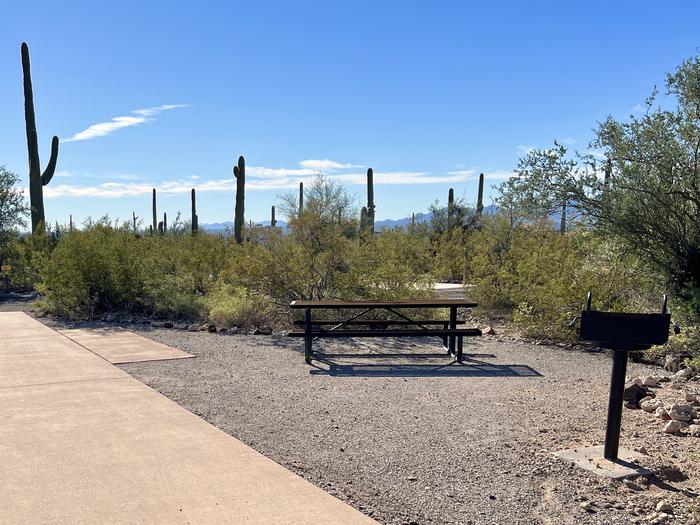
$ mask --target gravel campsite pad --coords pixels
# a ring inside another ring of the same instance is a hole
[[[643,464],[658,469],[656,477],[614,482],[575,468],[551,455],[555,450],[599,443],[603,440],[611,362],[609,356],[486,336],[465,346],[465,364],[451,363],[439,344],[429,340],[319,341],[317,349],[327,355],[313,366],[305,365],[300,342],[278,335],[227,335],[149,328],[141,334],[195,355],[196,359],[125,364],[120,367],[189,410],[384,524],[456,523],[493,524],[534,523],[650,523],[661,501],[671,504],[673,523],[688,523],[700,486],[700,439],[663,434],[658,421],[645,411],[625,409],[621,445],[631,449],[643,447],[649,458]],[[660,374],[658,369],[630,363],[631,375]],[[669,398],[683,393],[664,385]]]

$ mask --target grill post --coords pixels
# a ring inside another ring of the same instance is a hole
[[[618,460],[618,454],[623,405],[623,396],[627,363],[627,352],[622,350],[613,350],[613,362],[610,387],[608,410],[604,450],[604,458],[613,461]]]

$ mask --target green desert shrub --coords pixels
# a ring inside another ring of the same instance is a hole
[[[512,229],[504,218],[494,218],[470,238],[469,279],[475,285],[474,294],[478,302],[487,307],[505,308],[511,311],[513,320],[527,336],[557,340],[575,339],[575,332],[567,329],[567,322],[580,312],[588,291],[593,292],[595,309],[618,311],[623,310],[642,311],[659,308],[661,293],[654,287],[652,278],[640,269],[637,261],[630,257],[623,257],[617,247],[589,231],[574,230],[563,235],[545,226],[523,226]]]
[[[227,246],[223,238],[203,234],[195,236],[136,236],[130,229],[111,226],[105,221],[89,225],[84,231],[75,231],[62,235],[53,252],[46,256],[40,269],[41,283],[37,288],[44,294],[47,307],[56,314],[69,317],[98,315],[105,312],[122,311],[172,317],[197,317],[204,313],[203,297],[218,279],[225,262]]]
[[[266,296],[254,293],[240,286],[223,286],[209,295],[206,300],[209,320],[220,327],[266,327],[274,324],[274,308],[271,300]]]

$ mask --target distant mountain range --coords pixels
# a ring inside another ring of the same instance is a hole
[[[406,228],[411,224],[411,216],[400,219],[388,219],[375,221],[375,230],[380,231],[385,229]],[[228,229],[232,231],[234,225],[233,221],[227,221],[222,223],[211,223],[201,224],[200,227],[205,230],[215,232],[221,232]],[[430,222],[432,218],[432,212],[425,213],[416,213],[415,216],[416,223],[421,223]],[[484,215],[492,215],[496,213],[498,209],[494,204],[484,207]],[[286,231],[287,225],[285,221],[278,220],[276,225]],[[270,226],[270,221],[254,222],[259,226]]]

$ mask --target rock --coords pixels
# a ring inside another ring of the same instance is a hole
[[[201,324],[203,325],[199,326],[199,331],[203,331],[201,332],[207,331],[207,324]]]
[[[215,333],[217,332],[217,328],[215,324],[209,324],[206,329],[208,333]]]
[[[624,405],[630,408],[639,408],[639,401],[644,398],[653,394],[648,388],[632,382],[632,383],[626,386],[623,392],[623,400],[627,403]]]
[[[594,512],[593,505],[593,503],[589,501],[585,501],[580,504],[581,509],[587,512]]]
[[[174,323],[170,321],[165,321],[163,324],[163,328],[166,328],[171,329],[174,327]]]
[[[657,378],[650,376],[646,376],[648,377],[645,377],[642,383],[642,386],[645,386],[654,388],[658,387],[659,383],[658,379],[655,379]]]
[[[664,369],[671,372],[675,372],[679,371],[682,367],[686,356],[674,354],[670,354],[665,356]]]
[[[690,393],[686,393],[685,396],[685,400],[688,402],[693,402],[698,401],[698,394]]]
[[[641,454],[648,455],[647,453],[647,449],[643,446],[640,446],[633,449],[637,452]]]
[[[105,321],[108,322],[113,322],[115,319],[115,315],[112,313],[108,313],[106,316]]]
[[[218,332],[221,333],[226,333],[228,330],[228,328],[224,327],[220,328],[219,328]]]
[[[658,408],[663,408],[664,404],[660,399],[649,399],[651,400],[642,401],[640,405],[643,411],[651,413],[655,413]]]
[[[668,382],[672,379],[668,376],[658,376],[658,381],[661,382]]]
[[[495,335],[496,333],[492,326],[489,325],[482,329],[482,335]]]
[[[153,328],[162,328],[164,323],[160,321],[151,321],[150,324]]]
[[[691,437],[700,437],[700,424],[693,424],[688,427],[688,431]]]
[[[176,329],[181,330],[186,330],[188,329],[188,325],[185,323],[175,323],[173,327]]]
[[[669,513],[673,512],[673,508],[671,504],[667,501],[666,500],[662,500],[657,503],[656,507],[656,511],[658,512],[662,512]]]
[[[268,328],[255,328],[252,333],[252,335],[271,335],[272,331]]]
[[[692,371],[688,368],[682,368],[676,372],[674,378],[683,379],[689,379],[692,375]]]
[[[660,407],[656,409],[655,413],[656,417],[662,420],[663,421],[667,421],[671,419],[671,418],[666,409],[662,407]]]
[[[693,419],[693,415],[694,411],[692,406],[688,404],[673,404],[668,412],[672,420],[683,421],[689,421]]]
[[[198,332],[200,329],[200,325],[196,323],[192,323],[194,324],[190,324],[187,328],[188,331],[193,332]]]
[[[663,429],[663,432],[668,433],[677,433],[681,431],[682,427],[681,422],[676,420],[669,420],[665,425]]]

